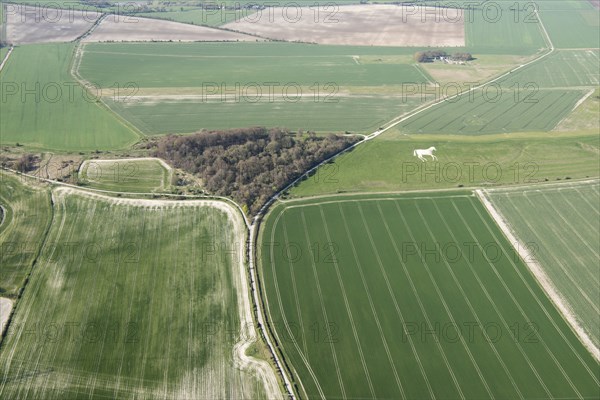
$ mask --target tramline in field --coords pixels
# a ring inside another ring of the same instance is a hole
[[[271,212],[261,234],[261,276],[269,319],[282,352],[293,367],[293,374],[301,394],[309,398],[467,398],[590,398],[598,392],[597,363],[581,344],[477,199],[468,192],[429,195],[341,196],[287,202],[277,205]]]
[[[558,301],[563,301],[572,314],[575,323],[583,328],[586,335],[597,350],[600,346],[600,313],[597,300],[600,295],[599,269],[597,261],[600,256],[600,236],[598,222],[600,211],[597,203],[600,185],[598,180],[570,184],[568,183],[535,187],[506,188],[487,191],[487,196],[522,243],[529,243],[532,257],[540,264],[561,297]]]

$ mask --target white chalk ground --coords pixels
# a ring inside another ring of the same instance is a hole
[[[244,249],[246,228],[245,224],[238,211],[231,205],[223,201],[209,200],[191,200],[187,201],[171,200],[132,199],[116,198],[67,187],[59,187],[53,190],[53,196],[66,196],[73,194],[95,198],[121,205],[126,205],[152,207],[160,206],[183,207],[194,205],[205,205],[209,207],[214,207],[225,212],[236,228],[235,233],[236,238],[235,242],[239,244],[239,262],[233,263],[234,269],[234,284],[236,288],[238,308],[240,313],[240,341],[235,344],[233,351],[233,361],[236,368],[253,373],[261,380],[268,399],[283,399],[283,395],[274,369],[267,361],[248,356],[245,352],[251,344],[258,340],[256,329],[252,315],[252,308],[250,302],[250,294],[245,267],[245,253]]]
[[[295,7],[293,2],[288,7],[268,8],[223,25],[224,28],[245,32],[272,39],[342,45],[445,47],[458,46],[465,46],[465,35],[463,11],[450,8],[428,8],[430,14],[425,15],[422,7],[414,7],[391,5],[356,5],[338,6],[331,2],[329,6],[325,3],[308,8]]]
[[[0,332],[4,332],[4,329],[10,315],[11,309],[12,311],[13,303],[11,299],[5,298],[0,297]]]
[[[119,42],[152,41],[183,41],[187,42],[192,41],[256,41],[256,37],[229,31],[163,20],[137,17],[129,17],[117,15],[109,15],[103,19],[90,35],[84,38],[82,42],[94,42],[115,41]]]
[[[503,215],[497,210],[486,196],[484,190],[476,190],[475,193],[513,246],[545,292],[574,331],[582,343],[597,361],[600,362],[600,349],[596,347],[591,339],[583,327],[578,322],[575,314],[567,302],[556,288],[542,267],[530,252],[527,246],[518,239],[516,235],[510,227]]]
[[[16,44],[46,43],[53,42],[68,42],[74,40],[82,35],[92,27],[94,23],[102,14],[90,11],[57,9],[41,6],[27,6],[16,4],[6,4],[4,13],[4,17],[6,21],[6,39],[9,43]]]

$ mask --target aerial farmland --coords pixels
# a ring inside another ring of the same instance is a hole
[[[200,400],[227,399],[463,399],[600,399],[600,7],[597,0],[365,1],[301,2],[69,1],[10,0],[0,2],[0,399],[143,399]]]

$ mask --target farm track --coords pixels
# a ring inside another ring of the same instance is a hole
[[[14,48],[15,47],[11,46],[4,58],[0,64],[0,71],[2,71],[12,52]]]

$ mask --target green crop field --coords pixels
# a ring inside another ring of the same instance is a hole
[[[519,83],[522,88],[525,84],[532,83],[541,88],[548,87],[562,87],[597,86],[600,82],[600,73],[598,70],[598,65],[600,61],[600,54],[599,50],[558,50],[541,61],[533,64],[525,68],[517,74],[512,74],[499,81],[503,86],[510,86]]]
[[[259,379],[234,366],[234,344],[241,340],[240,302],[242,273],[238,245],[243,242],[243,232],[237,214],[230,218],[223,209],[201,201],[187,203],[116,199],[80,194],[72,189],[57,189],[52,193],[56,210],[48,237],[3,343],[0,355],[0,397],[8,399],[139,398],[197,399],[202,398],[264,398]]]
[[[598,221],[600,214],[600,208],[598,204],[599,186],[598,180],[584,183],[523,188],[519,190],[499,189],[488,192],[488,197],[505,218],[522,243],[530,243],[533,257],[539,262],[555,286],[565,299],[596,346],[600,346],[600,313],[597,300],[600,296],[600,288],[598,260],[600,256],[600,237]]]
[[[197,100],[183,100],[147,101],[134,99],[131,103],[105,101],[111,108],[145,134],[188,133],[206,129],[224,129],[254,126],[281,127],[296,130],[323,132],[332,132],[349,131],[360,133],[370,133],[391,119],[411,110],[420,104],[419,97],[383,96],[339,96],[334,95],[330,98],[316,98],[311,94],[294,102],[283,98],[271,99],[265,97],[256,102],[249,98],[241,98],[237,101],[233,100],[233,94],[230,101],[215,99],[209,101]]]
[[[163,191],[169,187],[171,176],[171,169],[162,164],[158,159],[124,159],[120,160],[90,160],[86,161],[81,165],[78,178],[80,183],[92,188],[113,191],[147,193],[157,191]]]
[[[449,99],[427,112],[420,113],[404,122],[400,125],[402,131],[408,133],[430,133],[472,135],[478,135],[494,133],[525,132],[530,131],[547,131],[551,130],[572,111],[577,102],[584,96],[585,92],[581,90],[539,90],[534,87],[523,90],[511,89],[503,89],[498,86],[488,86],[467,94],[463,94],[458,98]]]
[[[356,47],[352,46],[319,46],[303,44],[275,43],[200,43],[182,44],[149,43],[145,44],[89,44],[85,46],[79,72],[83,78],[102,87],[112,87],[116,81],[122,85],[131,81],[141,88],[171,88],[194,87],[199,88],[214,82],[218,84],[225,83],[232,87],[236,82],[242,86],[252,83],[278,82],[280,87],[291,82],[301,86],[310,86],[317,82],[321,85],[331,82],[339,86],[370,86],[400,84],[404,82],[427,82],[428,77],[423,76],[422,72],[414,68],[411,57],[415,50],[408,49]],[[382,62],[361,63],[360,56],[390,56],[405,55],[405,59],[394,63]]]
[[[270,213],[261,233],[260,276],[271,326],[284,355],[293,368],[293,374],[300,393],[309,398],[482,399],[487,398],[594,398],[600,389],[597,373],[598,364],[581,344],[514,251],[476,197],[468,193],[372,196],[344,196],[280,203]]]
[[[0,171],[0,206],[2,210],[0,229],[0,296],[7,297],[16,297],[32,267],[37,256],[51,218],[51,212],[50,197],[48,191],[38,187],[33,187],[23,184],[22,179]]]
[[[70,66],[75,44],[46,44],[21,46],[15,49],[0,75],[2,82],[0,117],[0,127],[3,145],[19,143],[46,149],[63,150],[86,150],[122,148],[136,141],[138,136],[122,123],[108,110],[97,103],[96,96],[101,93],[88,93],[70,74]]]
[[[308,196],[341,192],[369,192],[455,188],[459,185],[470,186],[484,186],[506,184],[517,184],[553,181],[557,179],[598,177],[600,169],[598,157],[600,142],[597,132],[593,130],[585,135],[569,132],[537,133],[464,137],[441,135],[419,135],[407,136],[396,133],[387,133],[375,140],[364,144],[323,167],[290,191],[293,196]],[[421,163],[413,154],[414,149],[427,148],[432,145],[437,148],[438,162]]]
[[[482,9],[477,8],[472,11],[464,11],[467,18],[465,22],[466,47],[475,54],[492,52],[503,54],[530,54],[546,46],[538,23],[524,20],[528,13],[523,11],[523,18],[519,17],[515,18],[515,14],[502,7],[504,11],[500,11],[500,5],[505,6],[509,3],[495,2],[494,7],[487,11],[490,15],[486,15]]]
[[[125,91],[121,97],[114,96],[112,89],[105,101],[110,108],[146,134],[188,133],[204,129],[238,128],[257,125],[324,132],[345,131],[370,133],[387,121],[416,107],[423,101],[420,96],[403,96],[402,85],[408,83],[415,85],[427,83],[433,80],[426,71],[413,65],[412,50],[380,48],[332,46],[280,43],[219,44],[209,43],[177,44],[86,44],[79,72],[84,79],[106,88],[113,86],[116,78],[122,87],[130,83],[136,87],[136,91]]]
[[[597,10],[587,1],[576,2],[586,7],[583,9],[571,9],[570,7],[554,10],[542,10],[540,14],[551,38],[557,48],[600,48],[600,16]],[[575,2],[554,2],[557,4],[572,4]]]

